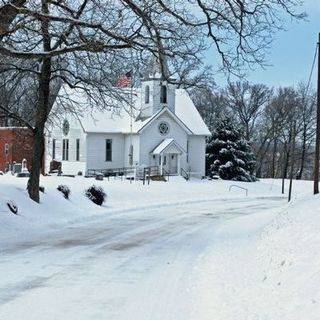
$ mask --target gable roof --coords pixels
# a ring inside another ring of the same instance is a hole
[[[155,119],[165,112],[168,112],[180,125],[188,134],[201,135],[209,136],[211,134],[193,103],[189,95],[185,89],[176,89],[175,100],[175,113],[171,112],[168,108],[163,108],[149,118],[142,120],[133,120],[132,125],[132,133],[138,133],[149,125]],[[131,110],[129,105],[121,101],[121,105],[115,100],[115,106],[119,105],[118,111],[114,112],[107,110],[93,110],[77,117],[85,133],[119,133],[128,134],[131,132],[130,125],[131,120],[129,114],[124,110]],[[140,89],[136,89],[133,91],[134,95],[134,110],[136,110],[134,117],[136,119],[141,107],[141,98],[142,98]],[[75,92],[74,94],[79,96],[79,92]],[[82,99],[78,97],[77,99]]]
[[[165,113],[168,113],[182,128],[183,129],[189,134],[193,134],[193,132],[180,120],[178,116],[171,111],[171,110],[166,107],[162,109],[161,109],[157,112],[151,117],[146,119],[140,127],[138,131],[138,133],[142,131],[148,127],[152,122]]]
[[[170,138],[165,138],[152,152],[151,150],[151,154],[156,155],[163,153],[168,150],[171,149],[171,151],[171,153],[180,153],[184,152],[183,148],[178,144],[176,143],[174,139]],[[174,152],[172,152],[172,151],[176,151]]]

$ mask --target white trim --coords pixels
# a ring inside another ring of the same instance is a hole
[[[152,155],[160,155],[166,152],[164,151],[171,146],[177,147],[176,148],[180,151],[175,154],[181,154],[186,151],[173,139],[170,139],[166,138],[149,153]],[[172,153],[171,151],[170,153]]]
[[[164,114],[165,112],[169,113],[169,114],[188,134],[193,134],[193,133],[182,121],[178,116],[174,114],[171,110],[166,107],[160,110],[151,117],[137,132],[138,133],[142,132],[144,130],[155,120],[160,116]]]

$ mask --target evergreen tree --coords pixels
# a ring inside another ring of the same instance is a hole
[[[223,180],[231,180],[252,182],[257,180],[254,174],[255,164],[255,158],[250,145],[244,138],[244,134],[240,127],[233,123],[231,119],[227,117],[219,120],[217,124],[214,132],[207,145],[207,170],[209,175],[218,174]]]

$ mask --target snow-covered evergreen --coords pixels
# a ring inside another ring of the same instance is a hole
[[[215,130],[207,145],[207,168],[209,175],[218,174],[222,179],[229,180],[245,181],[249,182],[256,181],[256,178],[254,174],[255,162],[255,158],[250,145],[244,138],[243,133],[239,126],[238,126],[229,118],[227,117],[219,120]]]

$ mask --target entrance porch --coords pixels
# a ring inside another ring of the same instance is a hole
[[[159,166],[159,170],[161,175],[165,174],[176,175],[180,175],[181,167],[181,156],[184,151],[173,139],[165,139],[150,153],[151,159],[151,165]]]

